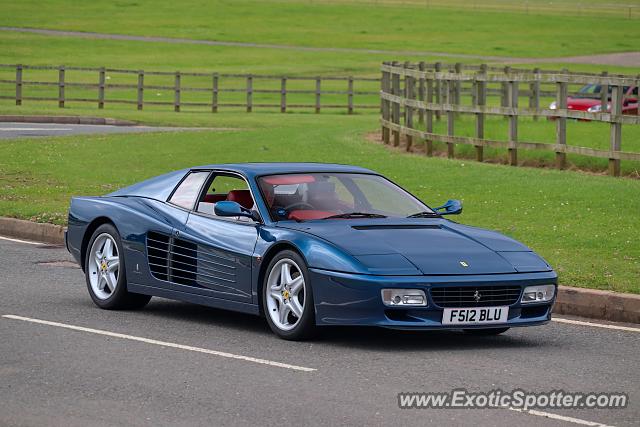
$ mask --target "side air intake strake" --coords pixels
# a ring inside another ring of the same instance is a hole
[[[151,274],[158,280],[167,281],[183,285],[211,288],[217,288],[221,291],[228,291],[236,289],[233,285],[236,281],[236,268],[232,259],[211,248],[203,247],[183,239],[171,237],[167,234],[155,232],[147,232],[147,257]]]
[[[170,272],[171,281],[180,284],[196,286],[198,252],[197,245],[181,239],[174,239],[171,248],[171,258],[170,263],[171,267]]]
[[[150,271],[155,278],[166,281],[168,280],[168,269],[169,267],[168,260],[170,237],[161,233],[149,232],[147,235],[147,254]]]

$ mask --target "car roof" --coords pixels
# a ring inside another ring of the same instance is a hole
[[[299,173],[329,172],[338,173],[359,173],[378,174],[371,170],[357,166],[338,164],[308,162],[304,163],[297,163],[281,162],[275,163],[263,162],[256,162],[253,163],[219,164],[207,165],[191,168],[191,170],[206,169],[213,169],[222,170],[240,173],[248,177],[254,177],[264,175]]]
[[[175,171],[151,178],[108,194],[108,196],[137,196],[166,201],[175,188],[179,184],[189,171],[200,170],[217,170],[237,173],[250,180],[263,175],[269,175],[295,173],[358,173],[377,174],[376,172],[360,167],[347,165],[318,163],[239,163],[237,164],[215,164],[189,168]]]

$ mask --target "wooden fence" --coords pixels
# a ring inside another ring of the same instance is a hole
[[[68,102],[91,103],[102,109],[107,104],[133,104],[141,111],[148,105],[171,106],[176,113],[184,107],[204,107],[214,113],[220,108],[230,107],[242,108],[251,113],[256,108],[274,109],[284,113],[290,108],[309,109],[319,113],[324,109],[344,109],[349,115],[361,109],[379,109],[379,78],[325,76],[317,77],[283,76],[269,75],[153,71],[104,68],[49,66],[35,66],[16,64],[0,64],[0,99],[15,100],[16,106],[28,101],[54,101],[63,109]],[[165,98],[150,100],[150,91]],[[8,85],[15,86],[15,93],[8,94]],[[185,84],[186,78],[194,82],[191,86]],[[113,82],[119,77],[126,82],[121,83]],[[6,78],[9,72],[16,76],[12,79]],[[78,91],[76,95],[68,94],[71,89]],[[28,87],[34,94],[24,94]],[[148,81],[155,78],[160,84]],[[357,104],[356,98],[365,100]]]
[[[640,161],[640,153],[622,151],[622,125],[640,125],[640,116],[623,114],[623,106],[628,104],[622,89],[640,84],[639,76],[615,76],[529,70],[516,70],[509,67],[465,66],[458,64],[451,68],[440,64],[401,64],[394,62],[382,64],[381,97],[381,120],[383,141],[398,147],[401,135],[405,137],[407,151],[417,139],[424,142],[427,156],[433,155],[433,142],[446,143],[448,157],[454,158],[456,143],[475,146],[476,160],[483,161],[483,148],[487,146],[507,149],[509,163],[517,166],[517,150],[539,150],[555,152],[557,168],[565,168],[567,153],[609,159],[609,174],[616,176],[620,175],[620,160]],[[567,118],[610,123],[610,139],[609,150],[604,150],[567,144]],[[554,119],[556,128],[555,143],[522,141],[518,136],[518,119],[525,117]],[[570,86],[581,87],[588,84],[601,85],[600,112],[578,111],[566,108]],[[505,141],[485,138],[485,119],[487,115],[503,116],[508,122]],[[464,114],[475,117],[475,133],[473,137],[455,135],[455,120]],[[552,92],[555,108],[541,106],[541,100]],[[446,132],[434,132],[434,124],[442,117],[446,122]],[[528,99],[527,106],[520,105],[519,99],[524,96]],[[498,99],[490,100],[490,94],[498,94]]]

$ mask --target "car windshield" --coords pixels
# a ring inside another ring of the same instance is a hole
[[[263,176],[258,179],[258,183],[273,220],[282,220],[343,219],[400,217],[404,218],[417,213],[434,214],[432,210],[401,188],[381,176],[369,174],[349,173],[304,173]]]
[[[578,91],[577,96],[585,98],[595,98],[599,99],[602,88],[601,85],[593,84],[589,84],[584,86]],[[623,93],[626,94],[630,87],[625,85],[623,88]],[[608,86],[608,93],[610,98],[612,91],[612,86]]]

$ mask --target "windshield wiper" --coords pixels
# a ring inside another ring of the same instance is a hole
[[[346,218],[344,219],[353,218],[386,218],[386,216],[384,215],[372,213],[355,212],[352,212],[348,213],[338,214],[322,218],[324,220],[329,219],[333,219]]]
[[[434,212],[423,211],[421,212],[415,213],[407,216],[407,218],[431,218],[440,217],[440,215],[439,214]]]

